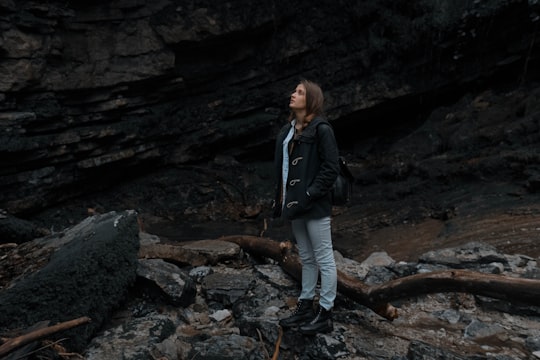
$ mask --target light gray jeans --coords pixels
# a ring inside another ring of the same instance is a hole
[[[299,299],[306,299],[310,300],[314,298],[320,268],[321,280],[321,284],[319,305],[327,310],[329,310],[333,308],[337,290],[337,277],[336,266],[333,251],[331,233],[331,217],[325,217],[320,219],[300,219],[292,220],[292,230],[296,240],[302,265],[302,290]]]

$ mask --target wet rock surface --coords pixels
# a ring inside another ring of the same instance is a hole
[[[190,275],[197,284],[197,293],[191,304],[181,308],[147,293],[143,296],[130,298],[127,307],[117,314],[107,330],[97,335],[90,344],[86,353],[87,359],[122,358],[130,359],[145,358],[189,359],[196,358],[233,359],[266,359],[274,353],[279,336],[278,319],[288,315],[295,303],[299,290],[298,283],[271,261],[260,263],[247,254],[239,254],[235,260],[208,267],[176,269]],[[503,310],[488,305],[473,295],[461,293],[423,295],[394,302],[399,312],[399,318],[390,322],[339,294],[334,311],[334,332],[311,337],[302,335],[293,329],[285,331],[280,344],[280,359],[477,359],[534,359],[540,337],[539,308],[532,306],[510,306]],[[514,256],[499,253],[491,246],[480,243],[472,243],[463,247],[443,249],[425,254],[436,263],[444,263],[449,256],[455,259],[463,259],[463,253],[471,254],[462,262],[457,260],[452,265],[482,272],[488,271],[482,261],[487,253],[497,257],[502,265],[504,276],[525,276],[525,268],[538,269],[536,261],[528,257]],[[435,270],[421,261],[405,263],[396,261],[383,253],[375,254],[362,263],[342,257],[336,252],[338,267],[368,283],[383,283],[399,276],[406,265],[412,273]],[[452,268],[440,264],[437,269]],[[393,275],[384,277],[376,275],[382,273]]]
[[[463,175],[470,168],[478,175],[486,165],[488,170],[503,169],[488,153],[476,154],[481,147],[503,145],[501,155],[508,162],[517,161],[514,171],[530,179],[530,188],[538,188],[537,170],[522,168],[523,157],[528,157],[527,147],[538,143],[537,124],[531,112],[538,102],[517,100],[510,105],[516,122],[491,107],[490,98],[478,94],[500,87],[506,90],[538,81],[539,48],[537,32],[539,5],[536,1],[412,1],[401,7],[390,1],[322,1],[315,6],[309,1],[275,1],[254,6],[246,1],[219,3],[167,0],[151,3],[129,0],[92,3],[85,1],[19,1],[0,4],[2,31],[0,42],[0,181],[0,208],[24,217],[84,194],[95,192],[164,166],[194,166],[191,177],[206,170],[196,167],[223,154],[241,161],[265,161],[272,156],[273,138],[287,117],[287,97],[302,76],[319,81],[326,93],[327,113],[344,148],[360,161],[378,162],[371,156],[390,147],[397,151],[414,136],[411,158],[390,154],[394,161],[382,176],[410,178],[399,192],[409,192],[406,187],[423,186],[415,180],[417,176],[452,177],[434,165],[453,148],[475,162],[449,158],[451,171]],[[475,107],[473,112],[428,115],[470,94]],[[492,125],[500,121],[507,123],[506,131]],[[370,172],[364,180],[370,182],[377,173]],[[478,110],[485,115],[474,121]]]
[[[106,309],[102,301],[87,297],[74,308],[61,301],[71,299],[68,292],[63,292],[39,312],[35,312],[30,320],[11,316],[3,326],[7,331],[15,318],[26,326],[58,311],[65,319],[88,314],[80,304],[102,304],[90,312],[100,321],[89,327],[82,327],[84,338],[72,338],[62,343],[70,349],[77,349],[85,359],[190,359],[198,357],[220,359],[268,359],[276,350],[276,343],[280,340],[279,359],[468,359],[534,359],[540,350],[540,310],[537,306],[463,293],[435,293],[404,298],[391,302],[398,310],[399,317],[391,322],[339,293],[334,310],[334,331],[310,337],[302,335],[295,330],[287,330],[280,339],[278,321],[293,310],[300,288],[297,281],[292,278],[273,260],[240,251],[237,244],[210,239],[198,242],[174,243],[177,247],[196,248],[210,257],[207,263],[195,266],[170,260],[145,258],[140,251],[137,270],[124,260],[116,265],[113,274],[117,285],[120,273],[129,273],[137,280],[110,288]],[[483,273],[534,279],[540,279],[540,269],[536,258],[520,254],[506,254],[484,242],[473,242],[450,248],[442,248],[421,254],[413,261],[396,260],[385,251],[375,252],[360,262],[335,251],[338,268],[345,273],[368,284],[383,284],[397,278],[444,269],[466,269]],[[23,254],[23,247],[37,242],[55,247],[69,246],[73,237],[84,239],[119,216],[113,212],[90,217],[63,232],[63,236],[54,241],[38,239],[10,250],[6,255],[13,260],[15,253]],[[35,269],[25,278],[19,278],[0,292],[0,297],[8,299],[19,291],[18,285],[43,273]],[[170,240],[142,231],[136,236],[142,250],[146,244],[171,244]],[[104,292],[87,281],[81,281],[75,293],[99,295]],[[72,262],[89,269],[87,263],[92,261],[81,246],[82,254],[68,257]],[[48,287],[56,290],[65,282],[71,284],[73,279],[58,274]],[[24,297],[18,297],[17,312],[33,302],[33,297],[23,293]],[[131,238],[140,225],[133,222],[121,231]],[[111,259],[126,257],[124,251],[112,251],[105,256]],[[66,333],[59,333],[54,338],[62,338]],[[54,258],[47,267],[54,266]],[[4,268],[2,274],[11,271]]]

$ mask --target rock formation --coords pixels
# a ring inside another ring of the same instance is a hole
[[[80,349],[110,320],[110,314],[118,308],[125,299],[130,287],[134,285],[137,274],[137,254],[139,246],[138,230],[135,212],[127,211],[122,213],[109,213],[99,217],[90,217],[68,230],[29,242],[13,249],[3,256],[0,265],[0,327],[4,332],[25,329],[41,322],[51,325],[81,317],[91,317],[91,323],[67,332],[72,349]]]
[[[412,262],[397,261],[384,252],[376,252],[360,263],[335,252],[340,281],[349,278],[367,288],[385,288],[415,278],[424,277],[425,291],[410,293],[411,287],[398,286],[390,295],[398,317],[384,318],[340,288],[334,311],[334,331],[307,337],[292,329],[281,332],[277,322],[294,308],[299,290],[300,267],[293,249],[271,240],[258,237],[224,237],[212,240],[171,244],[152,234],[139,232],[134,212],[111,213],[91,217],[63,232],[22,244],[6,253],[0,272],[9,278],[7,283],[2,278],[0,297],[0,326],[3,336],[14,340],[9,352],[4,352],[6,343],[1,344],[0,353],[8,359],[64,358],[69,359],[191,359],[199,357],[221,359],[270,359],[270,354],[280,358],[319,359],[415,359],[436,358],[441,360],[528,359],[540,355],[539,309],[534,299],[506,299],[504,291],[519,292],[519,287],[497,285],[498,280],[513,279],[518,283],[538,284],[538,261],[525,255],[500,254],[494,247],[479,242],[427,252]],[[76,328],[65,328],[21,345],[11,334],[47,320],[54,326],[69,319],[81,319],[90,318]],[[478,287],[465,286],[469,291],[459,291],[451,279],[445,279],[449,287],[434,279],[444,272],[469,273]],[[177,250],[167,261],[160,259],[158,248],[173,247]],[[490,283],[475,282],[483,278],[491,279]],[[200,256],[188,256],[196,250]],[[423,276],[433,274],[431,281]],[[21,275],[12,270],[23,270]],[[50,346],[53,340],[58,347]]]
[[[473,139],[454,140],[452,132],[473,130],[470,114],[433,114],[423,128],[431,143],[414,142],[418,153],[404,155],[405,161],[369,158],[371,154],[389,149],[389,144],[418,128],[435,108],[454,102],[465,94],[496,86],[528,84],[537,77],[539,4],[533,1],[413,1],[401,6],[393,1],[357,1],[287,2],[210,2],[117,0],[112,2],[5,0],[0,3],[1,34],[0,41],[0,207],[22,217],[75,197],[108,187],[139,173],[150,173],[156,168],[200,163],[224,154],[240,161],[269,160],[274,133],[285,118],[288,95],[301,76],[316,80],[324,87],[328,105],[327,111],[343,148],[362,161],[374,161],[406,177],[410,168],[394,168],[425,156],[427,169],[445,169],[444,176],[471,169],[461,158],[449,168],[440,159],[447,151],[459,149],[474,158],[476,147],[487,143],[486,150],[510,139],[515,141],[516,152],[506,152],[506,160],[520,167],[534,155],[523,153],[521,147],[537,144],[538,136],[522,139],[519,135],[537,130],[538,122],[524,121],[515,127],[511,136],[501,130],[509,124],[499,118],[504,127],[490,130],[491,117],[485,120],[484,132]],[[537,105],[525,99],[514,110],[524,120],[536,115]],[[475,102],[473,111],[485,109],[487,100],[483,96]],[[478,158],[476,167],[490,167]]]

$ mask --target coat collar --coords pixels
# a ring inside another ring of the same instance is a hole
[[[319,124],[327,122],[324,118],[318,116],[314,118],[302,132],[301,137],[305,137],[309,138],[317,136],[316,135],[317,128]]]

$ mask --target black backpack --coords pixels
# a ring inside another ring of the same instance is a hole
[[[341,206],[346,205],[350,202],[352,195],[353,191],[354,177],[350,171],[343,156],[340,156],[338,160],[340,170],[337,178],[331,190],[332,198],[332,204],[337,206]]]
[[[348,204],[351,200],[353,191],[354,177],[348,167],[344,157],[339,156],[338,160],[339,166],[339,172],[336,180],[331,190],[332,200],[332,204],[336,206],[343,206]],[[321,120],[317,125],[317,127],[322,124],[326,124],[330,126],[332,125],[326,120]]]

